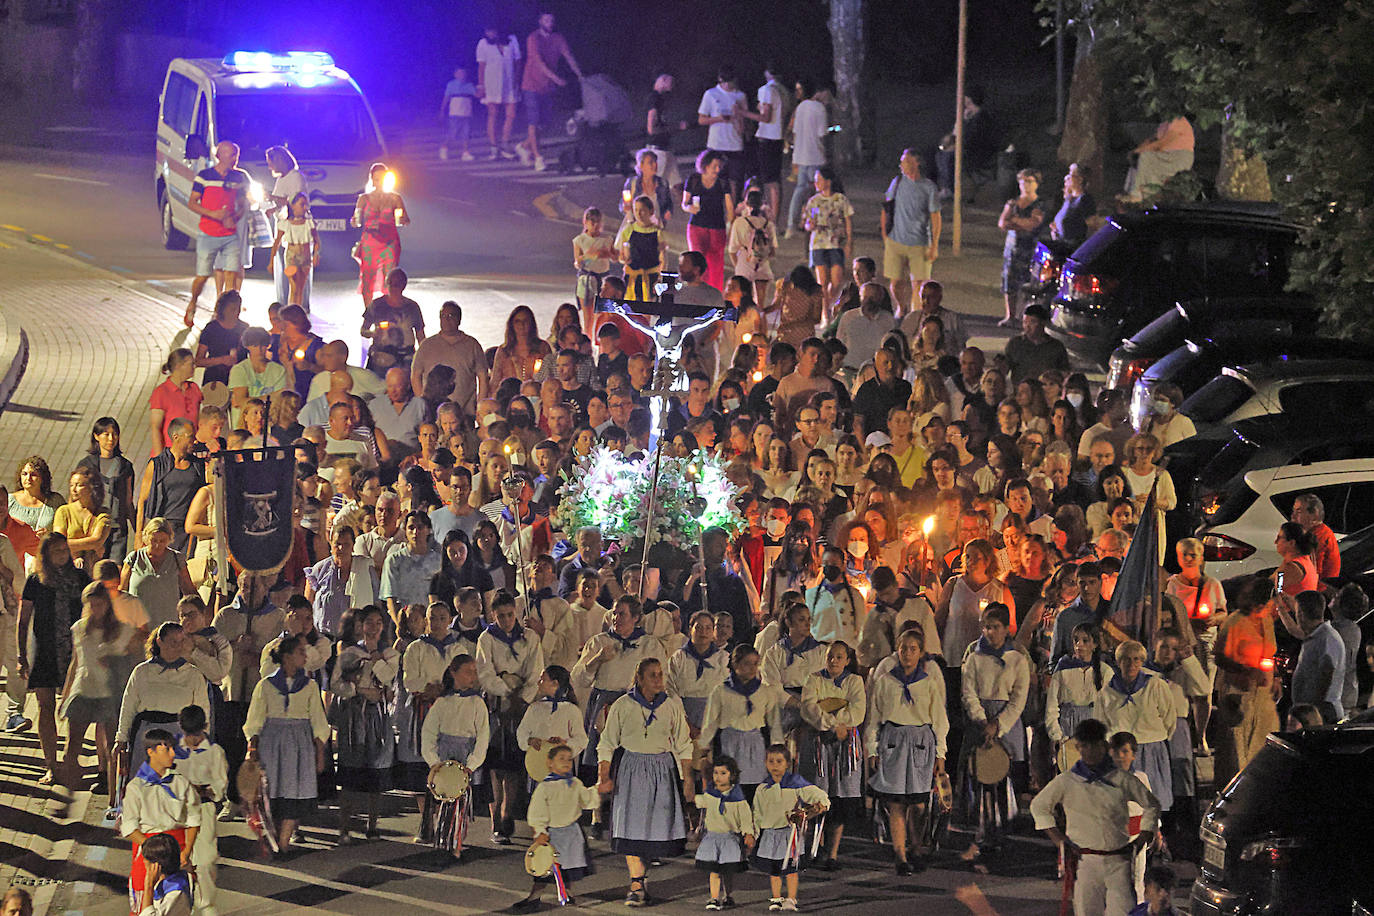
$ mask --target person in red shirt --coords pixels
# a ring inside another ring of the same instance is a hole
[[[217,297],[227,289],[237,290],[241,287],[244,267],[243,252],[239,223],[247,215],[250,175],[237,167],[240,151],[237,145],[228,141],[220,141],[215,148],[215,163],[197,174],[192,186],[187,205],[190,210],[200,216],[196,238],[196,274],[192,282],[189,301],[184,318],[187,327],[192,327],[199,297],[210,277],[214,275]]]
[[[1317,543],[1314,557],[1318,579],[1327,579],[1339,577],[1341,569],[1341,560],[1336,536],[1333,530],[1324,523],[1324,507],[1319,497],[1311,493],[1298,496],[1293,505],[1290,520],[1299,525],[1312,536]]]
[[[544,171],[545,163],[539,151],[537,135],[539,125],[551,112],[551,101],[556,87],[564,87],[568,82],[557,74],[556,69],[560,59],[565,60],[578,79],[582,79],[582,73],[563,36],[554,31],[555,19],[553,13],[545,12],[538,17],[538,28],[527,37],[525,67],[521,86],[525,104],[528,127],[527,139],[516,147],[516,151],[524,165],[532,164],[537,171]]]
[[[186,418],[194,424],[199,422],[199,413],[203,396],[200,388],[192,379],[196,369],[194,355],[188,348],[178,348],[172,352],[160,370],[169,377],[154,389],[149,400],[149,423],[151,427],[152,439],[151,455],[155,457],[165,448],[170,446],[169,426],[175,419]]]

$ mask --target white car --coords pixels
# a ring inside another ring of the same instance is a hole
[[[1280,359],[1265,363],[1223,368],[1219,375],[1185,400],[1179,410],[1191,419],[1199,431],[1209,428],[1229,428],[1246,419],[1283,413],[1301,417],[1319,412],[1335,416],[1374,415],[1374,362],[1349,359]]]
[[[1199,505],[1205,525],[1197,533],[1203,542],[1208,574],[1222,580],[1275,567],[1279,562],[1274,542],[1280,525],[1290,520],[1292,504],[1300,494],[1316,494],[1323,503],[1326,523],[1339,538],[1374,523],[1374,441],[1354,434],[1350,439],[1307,447],[1280,465],[1247,468],[1219,486],[1209,487],[1204,479]]]

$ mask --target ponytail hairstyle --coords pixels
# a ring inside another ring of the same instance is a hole
[[[182,631],[183,627],[179,623],[171,622],[165,622],[152,631],[146,643],[146,655],[147,659],[161,658],[161,652],[160,641],[176,631]]]
[[[565,667],[558,665],[549,665],[544,670],[544,674],[559,686],[551,699],[560,702],[568,701],[576,705],[577,699],[571,680],[569,671]]]
[[[1102,656],[1095,628],[1092,624],[1084,622],[1076,625],[1072,631],[1072,636],[1083,635],[1087,636],[1093,643],[1093,652],[1091,660],[1094,684],[1095,688],[1099,690],[1103,687],[1101,668]]]

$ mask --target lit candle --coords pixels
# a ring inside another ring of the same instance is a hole
[[[922,523],[922,532],[924,537],[928,539],[931,534],[932,533],[936,523],[936,519],[934,515],[930,515],[926,517]]]
[[[1207,618],[1210,614],[1210,608],[1205,603],[1198,606],[1198,618]]]
[[[1261,671],[1272,672],[1275,666],[1273,658],[1262,658],[1260,664]]]
[[[534,365],[534,371],[537,373],[542,367],[542,358],[536,358]]]
[[[387,171],[382,181],[382,190],[388,193],[392,192],[396,189],[397,181],[396,174],[392,171]]]
[[[303,360],[306,355],[306,350],[303,348],[296,350],[294,355],[297,360]]]
[[[752,375],[752,380],[756,383],[762,380],[764,376],[764,372],[756,370]]]
[[[752,333],[747,332],[742,335],[741,339],[742,343],[750,343],[753,337]]]
[[[631,202],[633,195],[630,189],[627,188],[622,191],[622,198],[625,203],[628,204]]]

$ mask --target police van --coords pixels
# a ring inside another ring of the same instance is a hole
[[[196,174],[214,164],[213,151],[218,141],[231,140],[241,148],[239,166],[254,178],[253,195],[272,190],[275,180],[265,162],[265,150],[276,145],[291,150],[310,189],[311,212],[321,233],[345,233],[371,164],[385,156],[386,149],[374,113],[356,82],[325,53],[296,51],[281,53],[238,51],[220,59],[178,58],[169,63],[158,110],[155,187],[164,245],[169,249],[185,249],[195,235],[199,217],[186,206]]]

